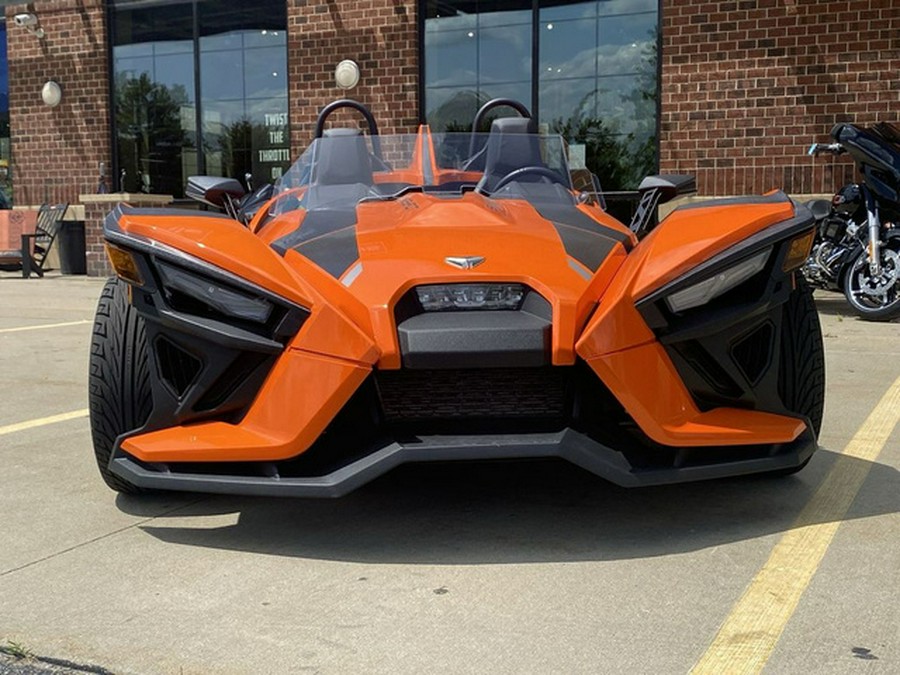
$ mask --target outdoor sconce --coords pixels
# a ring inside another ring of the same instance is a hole
[[[360,70],[358,64],[352,60],[347,59],[340,62],[335,69],[335,79],[337,86],[343,89],[351,89],[358,84],[360,77]]]
[[[41,92],[41,96],[44,104],[50,107],[56,107],[61,102],[62,92],[60,85],[54,81],[50,80],[43,85]]]
[[[39,21],[36,15],[31,13],[22,13],[14,15],[14,21],[15,25],[24,28],[39,39],[42,39],[45,35],[44,30],[38,26]]]

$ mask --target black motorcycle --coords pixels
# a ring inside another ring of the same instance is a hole
[[[830,131],[835,143],[811,145],[809,154],[815,156],[824,153],[836,155],[849,153],[862,173],[862,182],[845,185],[828,201],[816,200],[808,204],[818,223],[816,239],[803,271],[806,279],[813,287],[843,292],[855,313],[865,320],[886,321],[900,316],[900,130],[888,123],[879,123],[869,128],[862,128],[849,124],[838,124]]]

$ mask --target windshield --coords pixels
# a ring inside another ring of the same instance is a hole
[[[364,200],[391,200],[413,190],[449,196],[476,188],[495,197],[516,196],[516,187],[525,184],[555,186],[558,192],[565,195],[571,187],[564,143],[559,136],[507,133],[431,133],[426,126],[417,134],[368,137],[348,130],[336,130],[314,140],[293,166],[280,178],[275,187],[276,200],[271,211],[273,215],[300,208],[349,208]]]

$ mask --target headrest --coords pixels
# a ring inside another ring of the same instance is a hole
[[[491,192],[495,183],[513,170],[527,166],[544,166],[540,150],[540,138],[535,134],[536,124],[531,118],[502,118],[493,121],[487,144],[485,167],[482,188]],[[535,180],[535,176],[525,177],[525,180]]]
[[[514,117],[507,117],[493,120],[491,128],[491,134],[498,133],[526,134],[531,133],[536,133],[537,129],[536,121],[532,118]]]
[[[369,149],[366,139],[358,129],[337,128],[326,130],[322,138],[317,140],[317,146],[312,183],[318,185],[341,185],[361,183],[370,185],[373,181]]]
[[[323,132],[323,136],[327,138],[342,137],[361,136],[362,134],[361,130],[357,128],[330,128],[332,129],[327,129]]]

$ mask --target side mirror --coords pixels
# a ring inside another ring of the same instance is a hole
[[[678,196],[695,193],[696,191],[696,181],[695,177],[691,175],[670,174],[666,175],[647,176],[643,179],[638,188],[638,192],[643,196],[644,193],[654,190],[658,192],[659,198],[656,205],[668,202]]]
[[[574,189],[579,195],[578,197],[579,203],[597,204],[601,209],[606,210],[606,203],[603,195],[598,177],[588,169],[570,169],[570,179]]]
[[[186,196],[202,203],[229,211],[233,203],[245,195],[245,190],[239,181],[229,178],[206,176],[190,176],[188,180],[185,192]]]
[[[694,176],[688,175],[669,174],[644,177],[638,188],[640,199],[629,227],[640,239],[657,225],[656,214],[656,208],[662,203],[668,202],[678,196],[696,192],[696,181]]]

